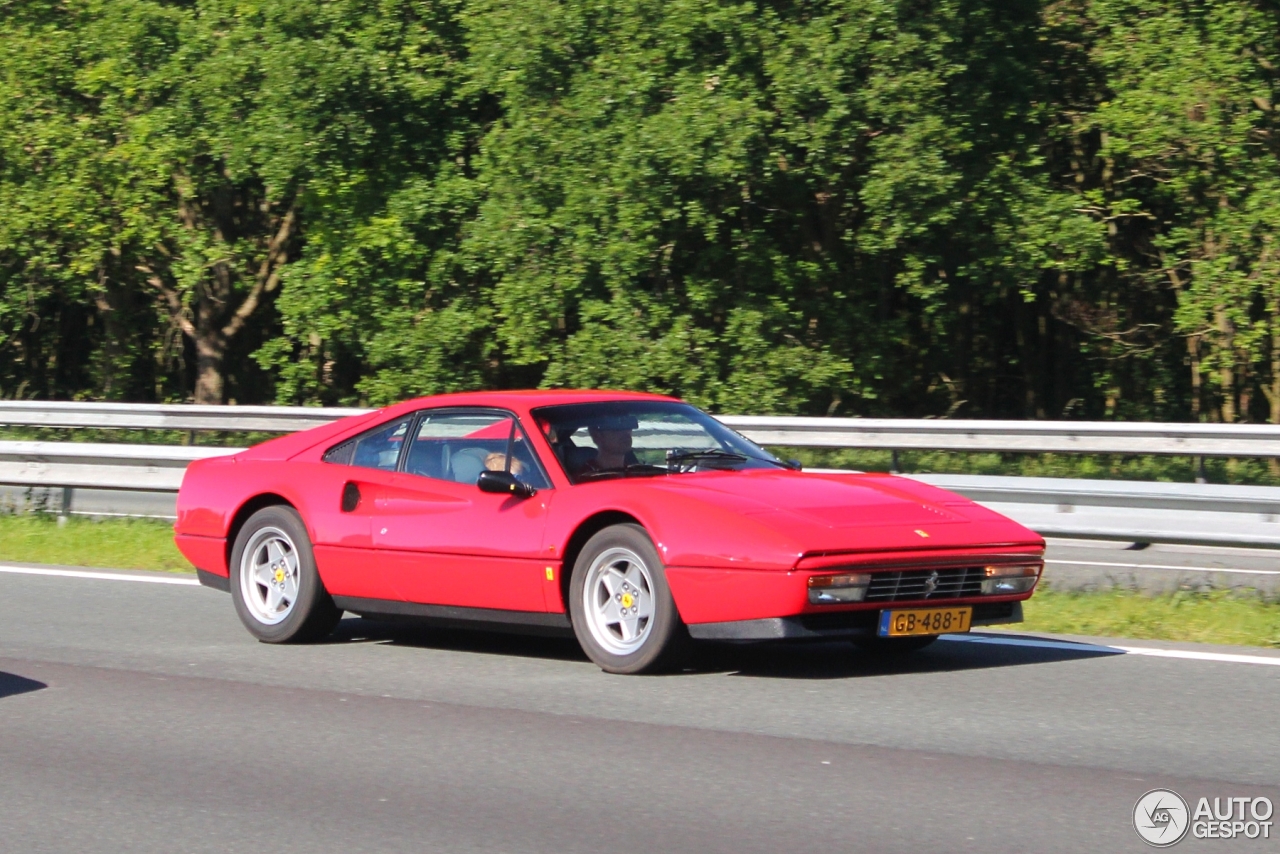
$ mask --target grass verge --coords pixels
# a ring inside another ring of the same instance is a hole
[[[1268,601],[1256,594],[1227,591],[1199,592],[1182,591],[1163,595],[1146,595],[1131,591],[1071,592],[1040,590],[1024,606],[1026,622],[1015,628],[1022,630],[1066,634],[1269,647],[1280,647],[1280,603]]]
[[[69,516],[61,526],[57,517],[45,514],[18,515],[0,515],[0,561],[23,562],[117,568],[192,572],[192,567],[174,545],[172,524],[164,521],[141,519],[93,519]]]

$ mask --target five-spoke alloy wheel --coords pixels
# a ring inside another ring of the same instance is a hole
[[[627,655],[634,652],[643,645],[649,633],[654,612],[654,585],[644,560],[634,552],[624,547],[612,547],[599,554],[588,569],[583,591],[584,598],[583,609],[588,628],[593,638],[607,651],[616,655]]]
[[[246,521],[236,537],[231,560],[231,590],[236,611],[249,631],[261,640],[275,643],[304,642],[321,638],[331,632],[341,615],[324,588],[317,572],[309,538],[299,515],[291,507],[276,505],[259,510]]]
[[[604,670],[617,673],[638,673],[656,669],[671,662],[686,635],[670,593],[659,556],[642,527],[632,524],[620,524],[601,530],[588,541],[575,562],[570,583],[570,613],[575,633],[586,654]]]
[[[245,605],[255,620],[265,625],[274,625],[286,620],[297,602],[299,586],[299,560],[296,546],[285,532],[275,527],[263,526],[254,533],[246,546],[241,559],[240,586]]]

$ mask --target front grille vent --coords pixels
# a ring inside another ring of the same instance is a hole
[[[877,572],[872,573],[864,602],[892,602],[912,600],[935,600],[968,597],[981,595],[981,585],[985,577],[985,569],[981,566]]]

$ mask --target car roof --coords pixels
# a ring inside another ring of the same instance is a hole
[[[674,397],[643,392],[612,390],[602,390],[527,389],[521,390],[461,392],[423,397],[404,401],[386,408],[383,413],[389,416],[421,409],[445,406],[473,406],[496,407],[525,412],[540,407],[589,402],[638,400],[679,401]]]

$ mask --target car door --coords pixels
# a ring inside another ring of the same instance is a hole
[[[396,599],[400,597],[391,568],[377,562],[372,537],[372,516],[378,491],[389,486],[396,475],[402,450],[415,420],[412,414],[378,426],[327,450],[313,475],[309,480],[321,494],[309,496],[307,516],[313,530],[313,544],[318,570],[328,592],[333,595],[375,599]]]
[[[419,603],[521,611],[545,611],[546,562],[540,558],[551,486],[513,415],[505,411],[455,408],[422,412],[415,425],[399,473],[378,490],[372,515],[372,537],[379,561],[393,572],[401,599]],[[475,483],[484,468],[506,469],[540,491],[530,498],[482,492]]]

